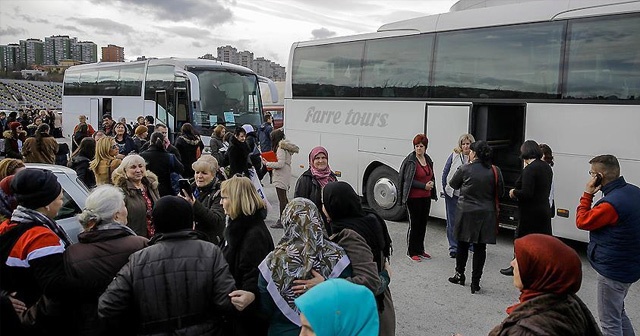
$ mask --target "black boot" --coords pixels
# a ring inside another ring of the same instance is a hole
[[[449,282],[456,284],[460,284],[460,285],[464,286],[465,280],[465,275],[458,272],[456,272],[454,276],[449,278],[448,277]]]
[[[480,291],[479,280],[472,280],[472,282],[470,286],[471,294],[475,294],[475,293]]]
[[[506,268],[500,270],[500,273],[506,276],[513,276],[514,274],[513,272],[514,270],[512,266],[510,266]]]

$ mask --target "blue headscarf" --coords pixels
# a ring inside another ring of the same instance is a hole
[[[379,320],[377,308],[373,293],[367,288],[361,285],[354,284],[344,279],[329,279],[317,285],[294,301],[309,322],[317,336],[362,336],[379,335]]]

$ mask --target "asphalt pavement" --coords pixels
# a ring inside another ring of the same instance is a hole
[[[431,254],[432,259],[419,262],[411,261],[406,255],[406,236],[409,222],[387,222],[393,244],[394,252],[391,260],[392,272],[390,285],[396,312],[398,336],[425,336],[450,335],[455,332],[467,336],[486,335],[506,317],[505,308],[518,301],[519,292],[513,285],[513,278],[501,275],[499,269],[507,267],[513,256],[513,231],[504,229],[499,232],[497,245],[487,245],[487,258],[481,283],[481,293],[470,294],[471,253],[467,268],[467,283],[463,286],[449,283],[447,279],[454,274],[455,260],[449,257],[445,222],[439,219],[431,218],[428,224],[425,242],[426,251]],[[583,282],[578,295],[591,310],[597,321],[596,284],[596,273],[591,267],[585,256],[587,244],[571,241],[565,241],[578,252],[582,260]],[[626,301],[627,313],[635,327],[636,332],[640,332],[640,284],[637,283],[630,288]],[[267,224],[274,223],[278,216],[278,202],[274,187],[269,184],[268,175],[264,178],[265,193],[272,207],[267,218]],[[283,229],[270,229],[276,245],[282,235]],[[293,191],[289,190],[289,199],[292,199]]]

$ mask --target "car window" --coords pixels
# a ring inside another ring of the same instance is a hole
[[[70,195],[63,189],[63,203],[62,207],[55,218],[55,220],[59,220],[72,217],[82,212],[80,208]]]

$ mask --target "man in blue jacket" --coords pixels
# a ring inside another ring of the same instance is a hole
[[[589,172],[591,179],[587,184],[577,209],[576,220],[577,228],[590,231],[590,238],[587,255],[592,266],[598,274],[597,296],[598,300],[598,314],[604,335],[635,335],[632,324],[625,311],[624,300],[631,285],[640,279],[640,188],[626,182],[620,174],[620,167],[617,158],[612,155],[599,155],[590,160],[591,168]],[[594,196],[600,189],[605,195],[591,207]]]

